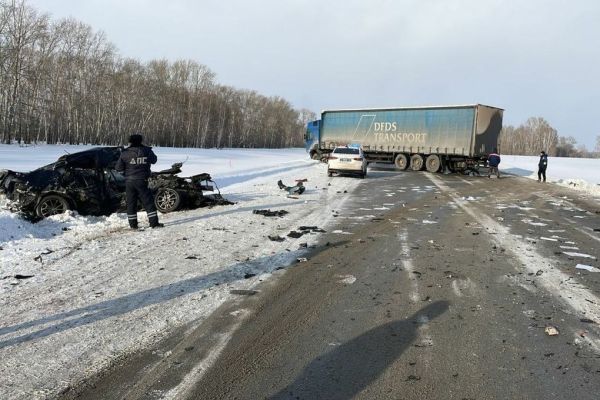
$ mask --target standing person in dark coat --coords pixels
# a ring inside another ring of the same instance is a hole
[[[150,165],[157,163],[157,157],[154,153],[151,148],[142,144],[144,138],[139,134],[132,134],[129,139],[130,146],[123,151],[116,165],[116,170],[124,173],[126,180],[126,194],[128,222],[132,229],[138,229],[137,212],[137,208],[138,200],[141,200],[148,217],[150,227],[155,228],[165,226],[159,222],[157,212],[152,194],[148,187],[148,179],[150,176]]]
[[[546,172],[548,160],[547,154],[543,151],[541,151],[540,155],[540,159],[538,165],[538,182],[542,181],[542,176],[543,178],[543,182],[546,182]]]
[[[501,161],[499,154],[497,154],[497,149],[493,149],[495,150],[488,156],[488,163],[489,167],[488,178],[491,178],[491,174],[495,173],[498,179],[500,178],[498,167]]]

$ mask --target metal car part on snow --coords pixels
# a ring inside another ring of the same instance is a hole
[[[0,171],[0,194],[5,194],[9,202],[9,208],[22,214],[28,218],[35,220],[44,218],[73,209],[83,215],[106,215],[125,210],[125,177],[114,169],[123,147],[98,147],[80,152],[61,156],[56,162],[27,173],[5,170]],[[165,213],[185,208],[195,208],[213,205],[232,204],[222,197],[210,175],[205,173],[187,177],[180,177],[182,163],[175,163],[168,169],[152,173],[148,183],[158,210]],[[209,195],[203,194],[207,191],[213,192],[216,188],[217,193]]]

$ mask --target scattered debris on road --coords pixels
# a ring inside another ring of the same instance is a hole
[[[257,290],[249,290],[237,289],[235,290],[230,290],[231,295],[232,294],[243,295],[252,296],[260,292],[256,291]]]
[[[256,209],[258,210],[253,210],[253,214],[264,215],[262,216],[269,217],[282,217],[290,212],[283,210],[279,210],[273,211],[269,209]]]
[[[288,195],[301,195],[306,189],[306,188],[303,183],[309,181],[306,179],[297,179],[299,180],[295,180],[296,184],[295,186],[288,186],[284,184],[283,183],[281,179],[277,183],[278,187],[282,190],[286,190],[288,193]]]
[[[299,257],[298,259],[297,257],[297,262],[300,263],[308,262],[308,259],[304,257]]]
[[[300,226],[298,229],[301,231],[309,231],[315,233],[326,233],[326,231],[316,226]]]
[[[278,235],[268,235],[268,239],[272,241],[278,242],[282,242],[286,239],[285,238]]]
[[[27,275],[21,274],[18,274],[14,275],[14,277],[15,279],[20,280],[29,279],[35,276],[36,275]]]
[[[559,332],[557,328],[553,326],[547,326],[545,329],[545,333],[549,336],[555,336],[559,335]]]

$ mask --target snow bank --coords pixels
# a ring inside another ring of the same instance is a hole
[[[600,159],[549,157],[547,171],[546,170],[547,181],[576,190],[585,192],[596,196],[600,196],[600,174],[596,171],[600,171]],[[537,180],[537,175],[539,156],[520,156],[502,155],[502,161],[500,165],[501,171]]]

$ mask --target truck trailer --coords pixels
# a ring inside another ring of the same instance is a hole
[[[361,145],[368,162],[393,163],[400,170],[412,169],[416,171],[426,169],[432,173],[445,170],[464,172],[476,171],[478,167],[487,163],[487,155],[496,150],[499,135],[502,128],[503,109],[479,104],[466,105],[386,108],[376,109],[343,109],[322,111],[320,120],[309,122],[306,130],[305,141],[306,148],[312,158],[325,158],[336,146],[351,145]]]

